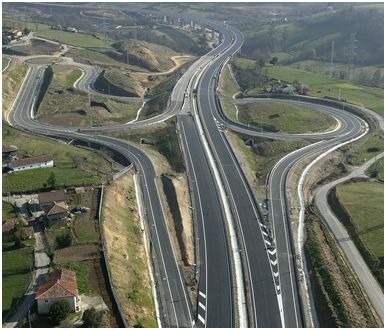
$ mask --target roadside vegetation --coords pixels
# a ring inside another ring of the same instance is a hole
[[[3,144],[10,145],[15,145],[19,148],[18,153],[19,157],[31,156],[35,156],[43,154],[49,154],[53,155],[54,163],[54,167],[50,168],[37,169],[3,174],[3,193],[11,192],[15,193],[18,192],[37,191],[43,189],[56,189],[64,187],[99,184],[104,181],[111,172],[111,165],[100,156],[95,153],[49,139],[26,134],[4,124],[3,125]]]
[[[104,198],[102,215],[104,236],[109,264],[109,269],[117,296],[126,316],[129,327],[143,327],[148,328],[157,326],[155,318],[155,312],[147,263],[147,258],[144,245],[136,201],[134,184],[132,174],[128,173],[123,177],[119,179],[106,189]]]
[[[3,56],[2,59],[2,70],[4,70],[8,64],[9,63],[9,59]]]
[[[349,182],[337,186],[329,195],[329,202],[332,208],[342,222],[346,227],[351,237],[361,253],[369,267],[381,284],[383,286],[384,262],[384,198],[383,194],[384,188],[383,184],[375,182]]]
[[[380,321],[375,318],[355,275],[345,259],[344,254],[336,243],[333,236],[323,222],[309,209],[306,215],[305,232],[306,241],[305,244],[305,252],[310,273],[313,294],[320,327],[381,327]]]
[[[2,74],[2,98],[3,118],[6,117],[19,90],[21,86],[27,72],[27,65],[18,60],[13,60],[10,65],[8,69]]]
[[[377,180],[384,181],[384,158],[377,160],[375,163],[370,166],[366,172],[366,174],[372,178],[376,178]]]

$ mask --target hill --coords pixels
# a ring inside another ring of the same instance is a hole
[[[115,51],[109,50],[105,54],[117,60],[124,62],[128,59],[130,64],[144,68],[150,71],[160,72],[168,69],[174,65],[170,58],[173,56],[177,55],[177,53],[166,47],[159,45],[149,43],[144,41],[134,40],[118,41],[112,45]]]
[[[356,54],[353,59],[353,63],[357,65],[383,65],[383,43],[384,37],[383,6],[369,6],[352,5],[348,6],[341,6],[336,9],[332,7],[311,15],[295,18],[287,22],[286,18],[266,24],[255,30],[260,32],[248,33],[245,43],[242,49],[243,53],[249,57],[255,57],[259,54],[265,54],[278,51],[290,52],[292,56],[283,63],[287,64],[299,61],[316,59],[324,61],[330,61],[332,40],[335,44],[334,55],[334,62],[346,63],[348,59],[349,40],[351,34],[355,33],[356,42],[354,44]]]

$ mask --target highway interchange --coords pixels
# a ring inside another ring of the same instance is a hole
[[[216,91],[219,73],[225,62],[239,50],[243,42],[243,37],[240,31],[226,24],[180,14],[180,17],[198,22],[214,28],[222,34],[222,44],[192,64],[174,87],[169,108],[161,115],[141,121],[107,127],[74,128],[51,126],[34,120],[34,101],[40,87],[44,66],[32,65],[8,118],[11,125],[33,133],[105,146],[121,154],[127,161],[126,165],[133,163],[139,175],[157,281],[158,298],[162,313],[162,325],[170,327],[233,327],[237,326],[268,327],[305,327],[305,322],[299,292],[299,281],[296,269],[294,245],[292,237],[286,191],[289,172],[299,161],[322,152],[343,142],[350,141],[365,132],[366,126],[363,120],[348,112],[313,104],[313,108],[331,114],[340,123],[336,130],[318,135],[294,135],[266,132],[229,121],[222,113]],[[195,222],[198,233],[198,268],[199,282],[196,306],[191,304],[170,239],[158,187],[159,182],[152,163],[145,153],[127,142],[97,134],[108,131],[117,131],[143,127],[161,122],[177,115],[179,138],[184,152],[192,196]],[[270,174],[268,184],[268,201],[269,219],[264,219],[252,190],[227,140],[223,127],[252,135],[278,139],[306,139],[319,142],[311,144],[286,156],[275,165]],[[90,66],[75,64],[80,66],[84,73],[76,87],[84,91],[92,90],[92,84],[96,77],[96,70]],[[233,229],[236,233],[236,242],[231,242],[230,236]]]

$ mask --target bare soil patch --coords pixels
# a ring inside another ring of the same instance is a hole
[[[76,245],[56,250],[54,254],[54,263],[78,262],[80,261],[92,259],[99,258],[100,250],[98,244],[83,244],[81,245]]]

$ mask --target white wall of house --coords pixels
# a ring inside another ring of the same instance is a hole
[[[50,310],[50,308],[55,302],[62,301],[67,301],[70,305],[72,313],[76,311],[77,304],[77,300],[76,297],[64,297],[62,298],[40,299],[37,300],[38,306],[38,313],[41,314],[48,314]]]
[[[21,166],[15,167],[10,166],[11,164],[7,165],[14,171],[20,171],[32,169],[43,168],[53,167],[54,163],[52,159],[51,161],[44,162],[28,165]]]

